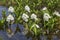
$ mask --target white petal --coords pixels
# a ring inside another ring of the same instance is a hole
[[[52,14],[58,16],[60,17],[60,16],[59,12],[56,11]]]
[[[14,18],[11,14],[7,16],[7,20],[5,20],[9,22],[14,20]]]
[[[28,19],[26,19],[25,22],[28,22]]]
[[[14,9],[11,5],[8,9],[8,12],[12,12],[13,14],[14,10]]]
[[[26,11],[30,12],[30,8],[27,4],[25,7],[25,8]]]
[[[48,8],[45,7],[41,10],[46,10]]]
[[[51,18],[51,16],[47,13],[45,13],[43,17],[44,20],[46,21],[50,20],[48,19]]]
[[[31,16],[31,19],[35,19],[36,20],[37,19],[37,15],[34,14],[34,12]]]
[[[22,16],[22,18],[26,23],[28,20],[29,16],[28,15],[24,13]]]
[[[39,25],[35,24],[33,24],[32,27],[35,27],[40,28]]]
[[[39,28],[40,28],[39,25],[36,24],[36,27]]]

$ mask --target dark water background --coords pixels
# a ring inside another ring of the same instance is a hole
[[[24,34],[22,34],[22,32],[24,28],[23,25],[19,24],[19,28],[21,32],[18,32],[14,34],[11,38],[7,36],[7,32],[4,30],[4,31],[3,30],[0,30],[0,38],[2,38],[3,40],[32,40],[32,37],[30,37],[27,39],[27,37]],[[6,15],[8,15],[8,8],[5,7],[3,6],[0,6],[0,21],[2,19],[2,10],[5,10],[6,11]],[[44,35],[42,35],[40,37],[41,40],[48,40],[47,36],[46,35],[44,36]],[[15,24],[12,25],[12,28],[11,28],[13,32],[15,32],[17,25]],[[52,40],[60,40],[58,37],[59,36],[53,35]],[[1,39],[0,39],[1,40]]]

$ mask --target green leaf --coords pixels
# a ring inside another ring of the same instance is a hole
[[[33,30],[35,34],[36,36],[37,34],[37,30],[35,26]]]

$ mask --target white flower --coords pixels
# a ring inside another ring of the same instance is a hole
[[[14,21],[14,18],[11,14],[7,16],[7,21],[6,19],[7,22]]]
[[[43,16],[43,19],[46,21],[50,20],[48,19],[52,17],[47,13],[46,12]]]
[[[26,11],[30,12],[30,8],[27,4],[25,7],[25,8]]]
[[[32,27],[40,28],[39,25],[35,24],[34,23]]]
[[[40,28],[39,25],[36,24],[36,27],[39,28]]]
[[[46,10],[48,8],[45,7],[41,10]]]
[[[27,14],[23,13],[22,18],[25,22],[29,22],[28,21],[29,16]]]
[[[58,16],[60,17],[60,15],[58,11],[56,11],[52,14]]]
[[[23,20],[26,22],[28,22],[28,19]]]
[[[11,5],[8,9],[8,13],[9,12],[13,13],[14,11],[14,9]]]
[[[37,15],[35,15],[34,13],[31,15],[31,19],[33,19],[37,20]]]

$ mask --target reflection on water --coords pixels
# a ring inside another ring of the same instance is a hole
[[[59,40],[58,36],[54,35],[53,34],[52,40]]]
[[[7,8],[3,6],[0,6],[0,21],[2,18],[2,11],[5,10],[6,10],[7,13]]]
[[[3,39],[4,40],[27,40],[27,39],[22,33],[18,32],[15,33],[12,37],[8,37],[8,35],[10,36],[12,35],[9,35],[6,31],[2,31],[1,29],[0,34],[0,35]],[[0,21],[2,18],[2,11],[5,10],[6,11],[6,15],[8,15],[8,9],[6,7],[2,6],[0,6]],[[12,26],[11,24],[11,29],[14,34],[15,30],[16,32],[17,24],[13,24]],[[19,27],[17,28],[19,28],[21,32],[22,32],[24,28],[23,25],[19,24],[18,23]]]
[[[34,38],[30,37],[27,39],[27,38],[24,33],[26,33],[26,31],[24,31],[24,29],[23,25],[19,24],[18,24],[18,28],[17,25],[17,24],[13,24],[12,26],[11,24],[11,29],[14,34],[12,37],[8,37],[7,35],[9,34],[5,31],[0,30],[0,39],[2,40],[1,38],[2,36],[3,40],[31,40]],[[6,11],[6,15],[8,15],[8,11],[6,7],[2,6],[0,6],[0,21],[2,18],[2,10],[5,10]],[[39,40],[48,40],[48,37],[45,35],[41,35]],[[55,34],[52,38],[52,40],[59,40],[59,39]],[[17,32],[16,29],[17,27],[19,30]],[[28,33],[28,35],[29,35],[29,34]]]
[[[40,37],[41,40],[48,40],[47,36],[45,35],[46,36],[42,35]]]

